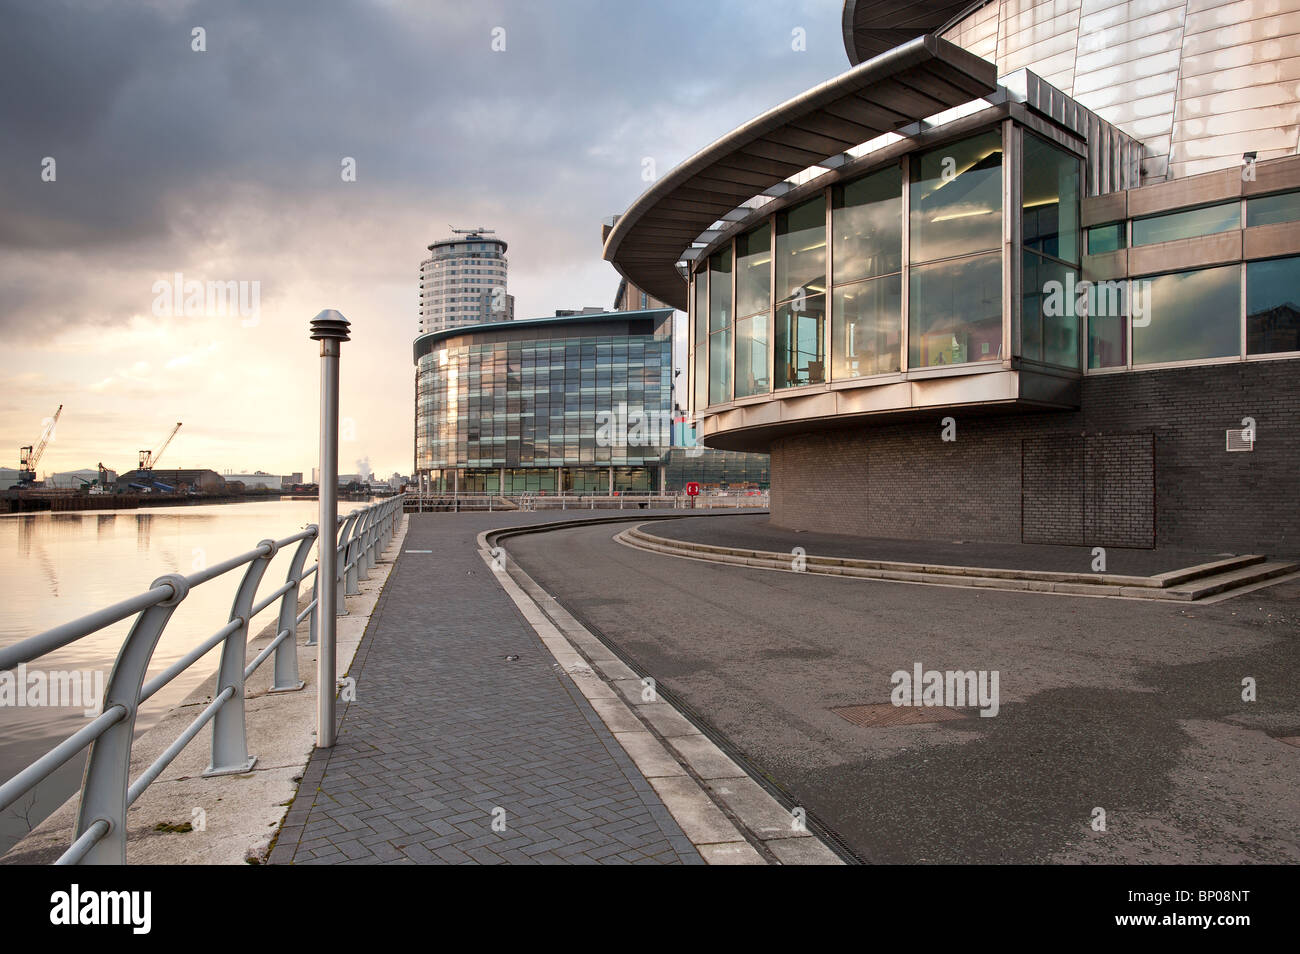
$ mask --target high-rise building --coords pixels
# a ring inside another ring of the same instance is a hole
[[[418,334],[441,331],[484,322],[512,320],[514,316],[514,299],[506,292],[507,278],[506,241],[491,237],[493,231],[484,229],[465,230],[453,229],[453,237],[435,242],[427,247],[432,255],[420,264],[420,303]]]

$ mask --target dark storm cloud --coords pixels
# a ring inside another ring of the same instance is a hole
[[[68,3],[5,3],[0,41],[0,209],[0,324],[11,325],[22,312],[55,306],[64,320],[111,320],[128,312],[109,290],[93,302],[99,267],[117,272],[197,248],[255,242],[253,236],[213,234],[245,201],[291,222],[311,202],[339,194],[341,157],[358,160],[357,208],[427,209],[430,234],[414,237],[411,261],[398,264],[411,272],[423,244],[440,234],[454,209],[482,209],[482,225],[554,230],[555,238],[535,243],[536,255],[598,257],[598,221],[623,208],[646,186],[639,178],[641,156],[655,156],[659,174],[736,123],[844,68],[836,0],[799,4],[660,2],[359,2]],[[807,28],[810,53],[790,53],[790,28]],[[40,162],[47,155],[57,159],[58,183],[40,182]],[[686,148],[673,141],[668,125],[686,128],[699,115]],[[193,27],[206,29],[207,53],[190,50]],[[494,27],[505,28],[506,52],[491,51]],[[79,269],[80,280],[55,284],[54,276],[67,267]]]

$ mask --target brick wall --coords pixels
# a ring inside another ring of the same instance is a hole
[[[771,446],[771,510],[774,523],[792,528],[892,537],[1009,541],[1043,537],[1047,526],[1060,536],[1043,541],[1112,545],[1141,538],[1147,521],[1157,545],[1300,555],[1300,360],[1282,360],[1092,376],[1083,381],[1082,411],[990,416],[963,415],[960,410],[936,410],[933,421],[886,422],[780,439]],[[1257,420],[1256,450],[1248,453],[1226,453],[1224,432],[1248,416]],[[957,441],[942,442],[940,418],[948,414],[957,419]],[[1022,525],[1022,505],[1034,519]]]

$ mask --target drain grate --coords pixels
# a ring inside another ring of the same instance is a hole
[[[864,727],[891,727],[901,725],[932,723],[965,719],[969,716],[962,710],[945,707],[920,707],[896,706],[889,703],[834,707],[830,710],[851,723]]]

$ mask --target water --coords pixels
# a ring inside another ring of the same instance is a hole
[[[251,550],[262,540],[287,536],[317,521],[317,502],[283,500],[235,504],[0,516],[0,646],[5,646],[146,590],[155,579],[167,573],[188,573]],[[0,782],[5,781],[88,721],[81,708],[0,706]],[[226,623],[242,568],[193,589],[172,617],[151,661],[150,676],[156,675]],[[16,805],[0,814],[0,854],[77,790],[84,767],[84,755],[71,761]],[[132,621],[128,619],[30,664],[29,669],[108,673]],[[217,646],[143,705],[136,721],[137,734],[151,726],[215,670],[221,651]],[[259,591],[266,595],[284,582],[295,545],[274,556]],[[252,621],[251,636],[276,619],[278,600]],[[340,501],[341,514],[366,504]],[[206,728],[190,745],[208,745]]]

